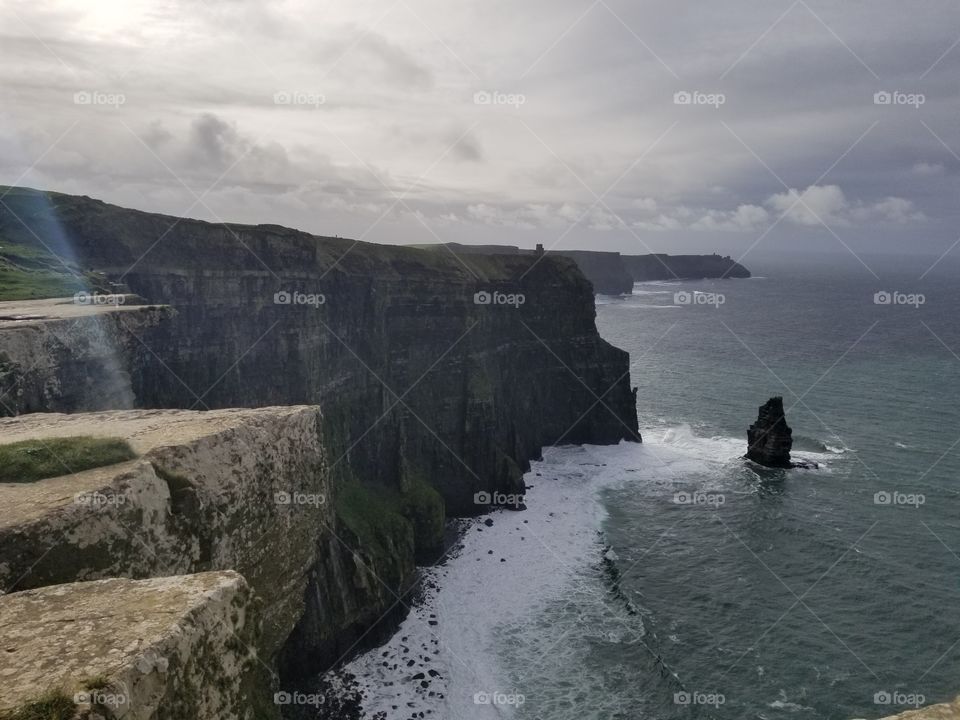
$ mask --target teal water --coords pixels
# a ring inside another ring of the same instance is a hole
[[[639,610],[658,672],[633,677],[648,705],[641,717],[794,718],[880,717],[925,702],[947,701],[960,692],[960,462],[957,399],[960,389],[960,303],[956,279],[945,269],[920,281],[914,267],[889,270],[878,280],[862,269],[772,267],[753,280],[638,285],[635,296],[601,305],[597,320],[604,338],[630,351],[642,427],[650,442],[683,428],[691,454],[704,456],[703,439],[742,439],[760,404],[771,395],[783,395],[800,456],[806,451],[826,466],[820,471],[754,472],[737,460],[707,457],[701,468],[679,474],[665,464],[662,482],[632,482],[605,491],[607,541],[616,552],[623,593]],[[723,504],[677,505],[671,489],[697,488],[723,496]],[[873,293],[883,290],[925,294],[923,306],[876,305]],[[674,306],[675,291],[723,293],[723,305]],[[615,648],[605,647],[589,659],[623,669]],[[889,505],[876,493],[899,493]]]

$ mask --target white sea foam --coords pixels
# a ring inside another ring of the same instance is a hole
[[[547,691],[542,686],[516,687],[510,680],[508,652],[537,658],[542,646],[552,664],[574,663],[576,642],[584,640],[573,633],[557,646],[541,637],[551,631],[544,627],[545,608],[580,597],[602,596],[595,571],[605,553],[611,559],[617,556],[605,548],[598,532],[606,516],[598,491],[634,483],[659,486],[671,493],[678,489],[715,489],[716,483],[732,483],[727,492],[745,492],[724,468],[739,461],[744,451],[744,439],[699,436],[687,425],[647,431],[643,445],[624,443],[610,447],[593,446],[549,448],[527,475],[526,512],[499,511],[466,522],[460,547],[444,565],[424,570],[426,593],[388,643],[355,659],[346,669],[360,682],[367,718],[381,711],[391,718],[424,712],[426,718],[502,719],[515,716],[518,697],[523,696],[526,717]],[[624,633],[623,623],[596,623],[579,633]],[[548,690],[554,695],[567,691],[559,686]],[[691,481],[702,487],[689,488]]]

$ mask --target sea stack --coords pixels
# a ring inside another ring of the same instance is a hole
[[[777,396],[770,399],[760,407],[757,420],[748,430],[748,445],[747,458],[764,466],[776,468],[789,468],[796,467],[789,457],[792,446],[792,430],[786,423],[782,397]]]

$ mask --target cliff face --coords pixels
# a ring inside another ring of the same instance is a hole
[[[591,288],[571,260],[552,256],[535,264],[532,256],[464,256],[318,237],[274,226],[224,226],[121,209],[94,200],[18,189],[8,194],[0,208],[0,238],[29,247],[42,237],[51,250],[123,283],[148,302],[171,306],[173,316],[144,336],[132,328],[133,343],[148,348],[128,370],[136,406],[198,408],[321,403],[328,447],[341,454],[332,472],[395,486],[422,476],[438,489],[452,514],[477,513],[472,496],[480,490],[521,491],[521,473],[542,446],[556,442],[608,443],[638,438],[636,415],[628,375],[628,356],[597,336]],[[26,373],[25,362],[8,363],[8,374]],[[13,410],[53,409],[24,404]],[[520,294],[524,302],[500,303]]]
[[[576,251],[559,251],[558,254],[571,258],[577,263],[583,273],[591,282],[596,293],[612,295],[630,294],[633,288],[634,280],[626,269],[621,254],[614,252]]]
[[[7,499],[24,513],[8,513],[0,532],[0,574],[19,589],[113,576],[143,577],[236,568],[268,607],[259,648],[287,681],[339,661],[382,617],[404,610],[401,599],[415,576],[414,558],[435,551],[444,516],[483,513],[473,496],[480,491],[523,493],[522,473],[545,444],[639,440],[627,355],[598,337],[591,286],[571,259],[559,257],[456,255],[317,237],[275,226],[223,226],[120,209],[90,199],[14,189],[0,203],[0,237],[5,245],[62,257],[100,279],[101,287],[136,293],[142,305],[114,307],[59,301],[0,303],[0,385],[4,414],[94,410],[110,407],[208,409],[308,404],[319,408],[258,409],[253,415],[135,411],[72,416],[26,415],[4,422],[4,442],[54,431],[88,435],[86,428],[135,440],[140,432],[166,439],[129,464],[16,487]],[[324,494],[329,502],[311,516],[309,506],[285,515],[269,500],[279,481],[308,494]],[[80,491],[129,498],[124,504],[92,508],[70,501]],[[223,425],[185,438],[178,428],[204,422]],[[136,528],[155,556],[141,554],[124,527]]]
[[[635,282],[683,279],[725,278],[748,278],[752,275],[746,268],[729,257],[717,255],[680,255],[653,254],[649,255],[623,256],[623,263]]]

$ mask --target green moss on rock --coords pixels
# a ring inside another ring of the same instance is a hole
[[[430,559],[442,550],[445,522],[445,505],[441,496],[428,482],[419,475],[415,475],[406,482],[402,492],[400,507],[402,513],[412,525],[417,559],[423,561]]]
[[[31,482],[45,478],[61,476],[93,468],[119,463],[135,458],[136,454],[125,440],[117,438],[97,438],[85,436],[50,438],[42,440],[27,440],[0,446],[0,482],[14,483]]]

